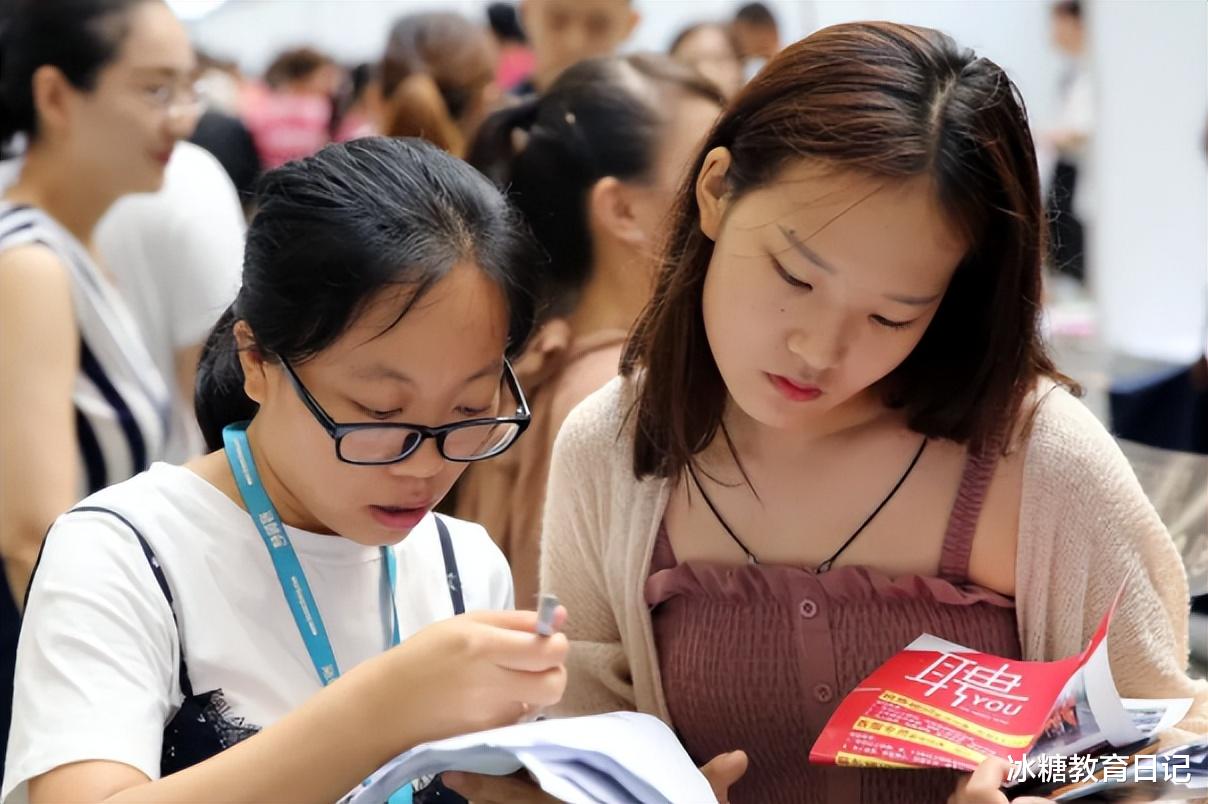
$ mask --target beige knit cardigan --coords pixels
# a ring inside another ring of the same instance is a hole
[[[1166,530],[1111,436],[1085,406],[1061,387],[1045,392],[1028,436],[1019,522],[1015,599],[1020,642],[1025,660],[1057,660],[1082,651],[1128,571],[1135,567],[1108,636],[1110,662],[1117,687],[1123,697],[1195,697],[1195,703],[1180,729],[1199,734],[1208,733],[1208,682],[1191,680],[1186,674],[1188,655],[1188,591],[1182,563]],[[632,468],[632,381],[619,377],[580,404],[567,419],[555,443],[544,519],[541,576],[543,590],[556,593],[570,612],[566,632],[571,641],[568,687],[558,713],[568,715],[634,709],[670,720],[661,685],[649,610],[643,595],[654,543],[671,486],[665,479],[635,480]]]

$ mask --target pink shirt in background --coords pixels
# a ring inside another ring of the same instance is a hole
[[[264,170],[272,169],[292,160],[308,156],[316,152],[330,141],[329,128],[332,113],[331,100],[314,94],[265,92],[249,94],[243,110],[243,119],[252,136]]]
[[[509,91],[531,76],[535,66],[535,56],[527,47],[511,45],[501,49],[496,72],[496,83],[501,90]]]

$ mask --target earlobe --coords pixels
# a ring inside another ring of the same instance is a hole
[[[720,233],[721,222],[729,202],[727,174],[731,164],[731,154],[726,147],[716,147],[707,153],[696,182],[696,196],[700,213],[700,225],[702,233],[715,243]]]
[[[263,404],[266,395],[267,381],[264,358],[246,321],[240,320],[233,325],[234,340],[244,379],[244,392],[250,399],[258,404]]]

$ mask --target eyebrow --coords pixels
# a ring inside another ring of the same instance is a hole
[[[791,246],[804,257],[826,272],[833,275],[839,273],[838,269],[823,258],[801,241],[793,230],[778,224],[778,227]],[[936,294],[929,296],[915,296],[891,293],[881,294],[889,300],[912,306],[926,306],[938,300],[942,294]]]
[[[179,76],[190,76],[196,69],[181,70],[174,67],[152,66],[132,66],[130,69],[134,72],[147,76],[151,76],[169,78],[175,78]]]
[[[355,377],[362,379],[390,379],[410,385],[417,385],[412,377],[391,367],[381,364],[374,364],[355,371]],[[502,360],[496,360],[468,377],[464,380],[463,385],[468,385],[480,379],[501,373],[503,365]]]

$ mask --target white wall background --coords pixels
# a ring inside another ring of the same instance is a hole
[[[1203,149],[1208,112],[1208,3],[1179,0],[1149,0],[1144,3],[1097,0],[1091,9],[1092,58],[1096,77],[1096,128],[1090,156],[1096,184],[1095,215],[1088,246],[1106,342],[1118,351],[1183,363],[1205,352],[1208,315],[1208,161]]]
[[[1047,43],[1048,4],[1046,0],[981,0],[975,4],[950,0],[768,0],[777,17],[785,44],[827,24],[860,19],[888,19],[940,28],[1004,66],[1021,87],[1036,122],[1042,123],[1052,115],[1059,62]],[[390,23],[402,14],[440,9],[460,12],[472,18],[485,19],[486,0],[229,0],[188,24],[196,45],[214,54],[235,59],[249,72],[258,74],[278,51],[307,43],[350,63],[379,58]],[[742,0],[633,0],[643,19],[626,49],[664,51],[677,32],[689,24],[709,19],[728,20]],[[215,5],[215,0],[176,0],[173,4],[183,16],[201,14]]]
[[[238,60],[247,72],[261,72],[278,50],[308,43],[348,63],[373,60],[380,56],[390,24],[403,14],[436,10],[454,11],[485,22],[485,10],[489,0],[230,0],[188,24],[197,45],[210,52]],[[741,3],[737,0],[634,0],[643,20],[628,45],[630,49],[664,51],[681,27],[706,19],[728,20]],[[812,3],[801,0],[772,0],[768,3],[777,16],[785,41],[793,41],[813,29],[808,23]],[[176,0],[173,5],[183,17],[202,13],[214,5],[213,0]]]
[[[1208,308],[1208,171],[1201,145],[1208,108],[1208,5],[1200,0],[1085,0],[1092,39],[1092,67],[1097,88],[1098,122],[1091,158],[1096,169],[1097,224],[1090,233],[1091,271],[1108,345],[1118,350],[1153,358],[1183,360],[1203,351]],[[1050,0],[770,0],[787,43],[825,25],[860,19],[885,19],[939,28],[1003,66],[1020,87],[1036,131],[1049,127],[1057,112],[1057,84],[1065,65],[1048,42]],[[310,43],[349,63],[377,59],[391,21],[409,12],[444,9],[482,20],[487,0],[229,0],[188,25],[199,47],[239,61],[249,72],[258,72],[284,47]],[[729,18],[741,0],[633,0],[644,18],[628,48],[661,51],[684,25],[703,20]],[[215,0],[175,0],[185,15],[215,4]]]

